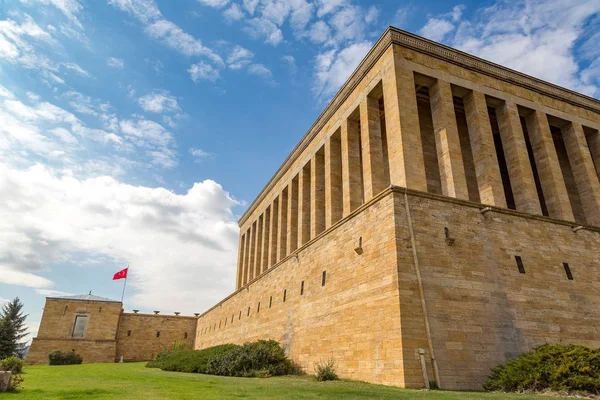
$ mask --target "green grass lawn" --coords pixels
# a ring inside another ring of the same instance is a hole
[[[456,399],[464,400],[475,399],[543,399],[536,396],[498,394],[494,393],[435,391],[418,391],[350,381],[318,382],[314,377],[306,376],[277,377],[264,379],[256,378],[232,378],[207,375],[166,372],[156,369],[145,368],[145,363],[127,363],[125,364],[88,364],[69,366],[36,366],[26,367],[23,388],[17,393],[0,395],[1,398],[18,400],[33,399],[135,399],[141,400],[166,399],[339,399]]]

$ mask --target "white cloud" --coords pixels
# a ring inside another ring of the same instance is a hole
[[[205,56],[214,62],[221,65],[224,63],[221,57],[208,48],[202,45],[201,41],[188,34],[175,24],[167,20],[159,20],[145,27],[146,33],[153,38],[157,39],[179,52],[188,56]]]
[[[14,94],[6,88],[4,86],[0,85],[0,97],[9,98],[7,99],[12,99],[14,98]]]
[[[413,7],[409,5],[409,6],[402,7],[398,9],[394,15],[392,22],[393,26],[401,28],[405,26],[409,21],[409,17],[413,10]]]
[[[123,69],[124,67],[124,63],[123,59],[116,58],[114,57],[109,57],[107,61],[107,66],[117,69]]]
[[[317,16],[322,17],[326,15],[335,11],[343,6],[348,4],[348,0],[317,0]]]
[[[367,24],[371,24],[377,21],[378,18],[380,13],[380,9],[378,7],[374,6],[370,6],[365,15],[365,21]]]
[[[260,0],[242,0],[243,5],[247,12],[251,15],[253,15],[257,6],[258,5]]]
[[[47,5],[51,5],[55,7],[61,11],[70,21],[80,29],[83,29],[83,27],[76,15],[81,11],[82,7],[77,0],[20,0],[22,3],[36,6],[40,4]]]
[[[329,24],[335,31],[334,37],[335,43],[354,42],[360,41],[364,39],[367,28],[362,8],[356,6],[346,6],[335,12],[330,19]]]
[[[244,67],[248,65],[251,61],[254,55],[251,51],[240,46],[235,46],[227,59],[227,63],[231,69],[239,69]]]
[[[229,0],[198,0],[198,2],[206,6],[212,7],[215,8],[221,8],[225,6],[229,3]]]
[[[162,188],[152,188],[125,184],[108,176],[86,179],[79,179],[57,173],[39,164],[23,171],[0,164],[0,237],[0,254],[5,255],[0,262],[0,282],[49,290],[52,282],[43,277],[48,271],[46,266],[82,254],[87,258],[103,257],[114,260],[116,266],[128,259],[131,265],[130,290],[126,298],[129,307],[189,313],[202,311],[211,306],[233,290],[235,272],[238,229],[232,209],[238,203],[216,182],[208,180],[194,184],[185,194],[177,194]]]
[[[282,60],[288,65],[291,75],[295,76],[297,72],[297,68],[296,61],[294,57],[290,55],[284,55],[283,57],[282,55]]]
[[[356,68],[360,62],[370,49],[372,45],[370,42],[360,42],[348,46],[340,51],[333,49],[320,54],[316,57],[315,74],[315,81],[313,87],[313,92],[318,99],[325,100],[332,96],[342,85]]]
[[[75,63],[71,62],[65,62],[60,64],[65,68],[69,70],[71,70],[83,76],[90,77],[90,74],[85,70]]]
[[[180,109],[176,98],[171,95],[166,91],[154,90],[153,92],[139,98],[138,99],[138,103],[145,111],[157,113],[179,111]]]
[[[188,56],[205,56],[218,65],[223,65],[223,61],[221,57],[210,49],[202,44],[200,40],[182,30],[179,26],[172,22],[163,18],[154,0],[109,0],[109,3],[123,11],[128,12],[142,22],[145,26],[145,31],[150,37],[159,41],[179,52]]]
[[[447,34],[454,30],[454,25],[449,21],[445,19],[432,18],[427,21],[426,25],[419,30],[420,35],[437,42],[441,42]]]
[[[161,125],[154,121],[139,118],[134,120],[122,120],[119,124],[121,131],[126,138],[137,146],[144,149],[146,153],[151,159],[151,164],[165,168],[171,168],[177,166],[177,158],[173,149],[175,142],[171,133]]]
[[[244,15],[239,5],[234,3],[227,9],[223,12],[223,14],[227,20],[232,21],[236,21],[241,20],[244,16]]]
[[[162,16],[154,0],[108,0],[108,3],[132,15],[142,22],[147,23],[161,18]]]
[[[489,7],[479,10],[470,21],[462,21],[453,37],[449,38],[448,44],[467,52],[559,85],[590,95],[599,95],[598,82],[591,78],[587,69],[582,70],[575,54],[578,43],[590,32],[591,20],[597,17],[600,12],[600,3],[596,1],[576,0],[565,2],[558,0],[530,0],[525,3],[500,1]],[[600,54],[587,58],[593,70],[594,61],[599,62]],[[599,48],[600,37],[592,40],[591,48]],[[450,14],[460,17],[460,13],[453,10]],[[585,53],[586,47],[584,42],[581,49]]]
[[[211,65],[201,61],[200,63],[192,64],[188,70],[191,78],[194,82],[198,82],[200,80],[206,80],[214,82],[220,77],[219,71],[213,67]]]
[[[330,36],[330,29],[326,22],[321,20],[314,23],[309,30],[308,35],[311,40],[316,43],[324,43],[329,40]]]
[[[195,162],[200,162],[212,157],[214,155],[210,153],[198,148],[189,148],[189,153],[195,158]]]
[[[264,78],[271,78],[272,74],[270,70],[262,64],[253,64],[248,67],[248,72],[249,74],[258,76]]]
[[[271,21],[267,19],[259,18],[254,18],[247,21],[246,31],[255,38],[259,38],[263,39],[265,43],[270,44],[276,46],[283,40],[283,36],[282,31],[278,28],[276,24]]]
[[[49,289],[36,289],[36,293],[41,295],[44,296],[50,297],[61,296],[71,296],[74,294],[72,293]]]

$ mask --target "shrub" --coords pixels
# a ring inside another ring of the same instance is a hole
[[[293,365],[277,342],[261,340],[256,342],[247,343],[242,346],[227,344],[196,351],[192,350],[184,350],[159,353],[154,361],[148,362],[147,367],[158,368],[167,371],[202,373],[229,376],[265,377],[270,376],[284,375],[293,371]]]
[[[68,365],[81,364],[83,360],[81,356],[77,354],[73,351],[55,351],[49,354],[49,365]]]
[[[207,373],[215,375],[253,377],[263,377],[285,375],[292,371],[292,363],[285,355],[284,350],[280,347],[279,343],[273,340],[258,340],[260,341],[246,343],[218,356],[211,358],[208,364]]]
[[[0,371],[9,371],[15,374],[19,374],[23,373],[23,367],[24,363],[22,359],[13,356],[0,360]]]
[[[163,351],[159,353],[153,361],[149,362],[146,366],[150,368],[159,368],[166,371],[171,371],[197,373],[206,373],[208,361],[213,357],[225,352],[227,352],[239,346],[231,344],[225,344],[201,350],[189,350]]]
[[[316,373],[316,377],[318,381],[326,381],[337,380],[339,379],[336,373],[335,366],[335,361],[332,357],[329,360],[320,362],[315,365]]]
[[[485,390],[510,392],[541,391],[550,390],[560,392],[587,392],[596,394],[600,393],[600,349],[592,349],[579,345],[545,344],[502,365],[492,369],[492,374],[484,386]]]

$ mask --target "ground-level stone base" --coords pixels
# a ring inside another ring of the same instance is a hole
[[[383,193],[302,247],[297,251],[202,315],[198,320],[196,348],[204,348],[223,343],[235,343],[268,338],[280,341],[290,356],[311,374],[317,361],[334,358],[341,377],[407,387],[424,387],[426,378],[447,389],[480,389],[493,366],[546,342],[576,343],[600,347],[600,288],[597,284],[600,277],[600,229],[589,227],[573,232],[571,224],[508,210],[495,209],[482,213],[482,205],[394,187]],[[574,280],[567,277],[567,266]]]
[[[72,351],[83,356],[83,363],[98,363],[115,362],[116,344],[116,340],[88,340],[80,339],[76,340],[62,339],[52,339],[34,338],[26,360],[27,364],[48,364],[48,355],[54,351]]]

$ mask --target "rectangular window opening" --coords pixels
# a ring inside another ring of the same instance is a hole
[[[84,337],[89,317],[88,315],[77,315],[75,319],[75,322],[72,334],[72,337],[76,338],[80,338]]]
[[[517,262],[518,269],[521,274],[525,274],[525,271],[523,262],[521,256],[515,256],[516,264]]]
[[[563,263],[563,266],[568,279],[569,280],[573,280],[573,277],[572,272],[568,263]]]
[[[159,338],[160,336],[160,331],[157,331],[156,333],[156,337]]]
[[[324,287],[326,283],[326,271],[323,271],[322,274],[322,287]]]
[[[272,305],[272,296],[270,296],[269,307],[270,309]]]
[[[303,282],[302,280],[301,285],[300,295],[303,295],[304,293],[304,280]]]
[[[259,301],[257,309],[257,313],[261,312],[260,311],[260,303]]]
[[[284,290],[283,297],[283,302],[287,301],[286,300],[287,290]]]
[[[250,314],[250,307],[248,307],[247,314],[248,317]]]

